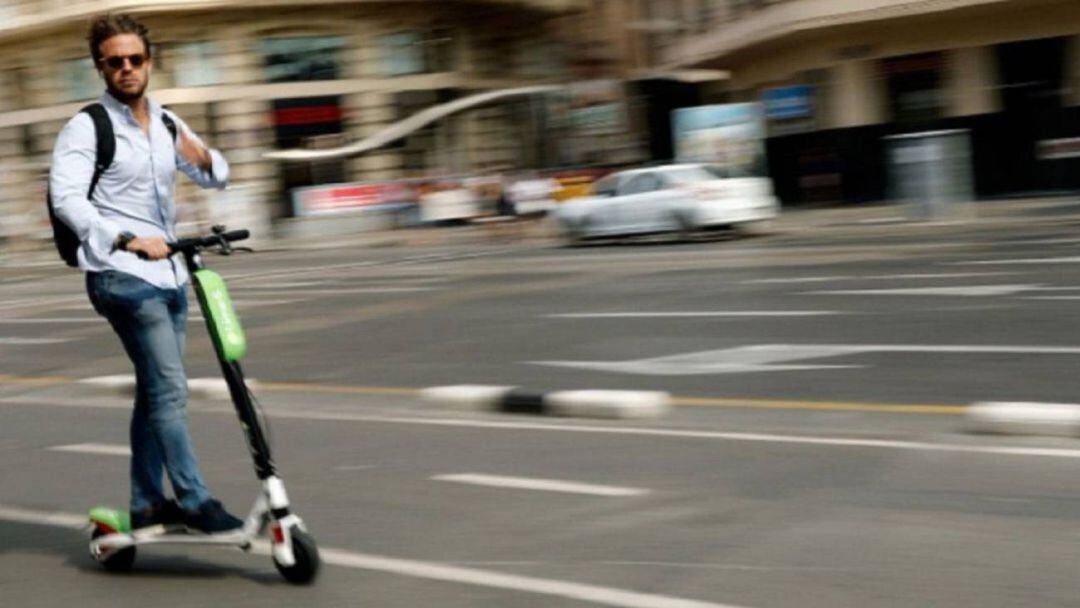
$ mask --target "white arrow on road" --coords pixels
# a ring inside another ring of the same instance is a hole
[[[865,365],[787,364],[791,362],[870,353],[882,353],[1013,354],[1080,355],[1080,347],[1006,346],[984,345],[888,345],[808,344],[802,345],[780,344],[764,344],[628,361],[533,361],[528,364],[642,375],[694,375],[860,368]]]

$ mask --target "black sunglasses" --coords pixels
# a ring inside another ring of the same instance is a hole
[[[117,70],[122,69],[127,61],[129,62],[133,68],[139,68],[146,62],[146,56],[142,54],[132,54],[134,55],[122,56],[113,56],[102,59],[102,63],[112,69]]]

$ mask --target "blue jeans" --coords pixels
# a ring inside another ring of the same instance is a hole
[[[86,278],[87,292],[95,310],[107,319],[120,338],[127,353],[134,365],[137,382],[133,416],[130,424],[132,511],[142,511],[164,501],[163,470],[167,472],[177,499],[184,509],[195,510],[210,497],[200,472],[187,427],[187,382],[183,363],[187,310],[186,289],[161,289],[132,275],[116,271],[88,272]]]

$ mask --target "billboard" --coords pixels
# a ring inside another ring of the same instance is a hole
[[[355,212],[368,208],[386,205],[413,202],[415,197],[407,184],[396,182],[371,182],[369,183],[339,184],[298,188],[292,191],[294,216],[301,217]]]
[[[785,120],[807,118],[812,118],[814,109],[813,100],[813,91],[810,86],[802,85],[797,85],[767,89],[763,92],[762,97],[765,107],[767,118],[771,120]]]
[[[722,168],[732,177],[753,177],[766,175],[764,141],[766,132],[762,105],[758,103],[739,103],[682,108],[674,111],[672,123],[676,161],[714,164]]]

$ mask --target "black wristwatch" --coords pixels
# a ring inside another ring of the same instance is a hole
[[[124,231],[119,234],[114,242],[112,250],[114,251],[126,251],[129,243],[136,238],[135,234],[129,231]]]

